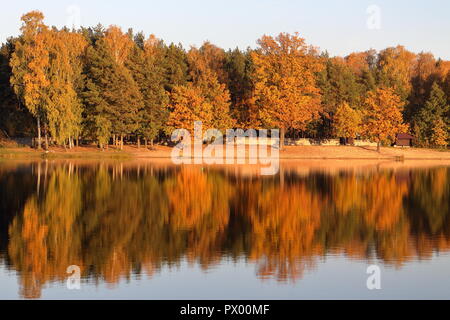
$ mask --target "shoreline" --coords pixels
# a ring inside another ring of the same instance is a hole
[[[316,159],[325,160],[429,160],[450,160],[450,151],[415,148],[382,148],[380,154],[373,148],[342,146],[337,147],[333,146],[300,146],[292,147],[288,146],[281,151],[279,156],[280,160],[312,160]],[[78,147],[71,150],[56,147],[50,148],[49,152],[43,151],[39,151],[28,147],[22,148],[0,148],[0,158],[63,158],[96,158],[100,159],[109,158],[137,158],[160,159],[171,159],[172,147],[156,146],[154,150],[139,148],[132,146],[127,146],[122,150],[112,148],[102,151],[94,147]],[[245,158],[248,158],[248,149]]]
[[[286,146],[285,149],[279,152],[279,160],[394,160],[398,161],[413,160],[450,160],[450,151],[432,149],[383,147],[380,154],[375,148],[367,147],[339,146]],[[0,159],[35,159],[39,158],[46,159],[133,159],[155,159],[160,160],[167,159],[171,159],[172,148],[164,146],[155,146],[153,150],[141,148],[134,146],[125,146],[123,151],[111,147],[107,150],[102,151],[94,146],[78,147],[71,150],[55,147],[50,148],[48,152],[36,150],[28,147],[16,148],[0,148]],[[247,149],[245,158],[249,159]]]

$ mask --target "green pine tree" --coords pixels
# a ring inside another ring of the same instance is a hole
[[[86,80],[85,84],[84,101],[86,107],[85,118],[85,127],[90,136],[104,142],[109,140],[112,135],[120,136],[122,141],[125,135],[132,134],[138,129],[138,111],[143,108],[142,96],[137,85],[128,69],[124,66],[116,64],[109,52],[108,47],[102,39],[96,42],[95,47],[89,47],[87,51],[87,62],[85,73]],[[106,128],[110,128],[109,132]]]
[[[165,78],[164,70],[161,59],[159,59],[159,55],[153,55],[147,54],[137,43],[133,49],[126,64],[132,75],[142,95],[143,103],[143,107],[139,111],[139,126],[137,130],[138,138],[143,137],[146,142],[149,141],[153,144],[153,142],[160,132],[163,130],[168,118],[169,111],[167,107],[169,100],[168,95],[164,88]]]
[[[431,144],[431,140],[433,135],[433,131],[434,125],[438,120],[442,119],[446,126],[448,132],[450,123],[448,118],[449,106],[447,103],[447,98],[444,92],[440,87],[436,81],[432,87],[429,99],[426,102],[424,106],[420,110],[414,120],[418,132],[415,133],[423,140],[419,142],[425,145]]]

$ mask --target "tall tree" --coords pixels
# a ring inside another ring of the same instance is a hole
[[[237,48],[226,53],[226,59],[224,67],[227,73],[227,77],[228,81],[227,86],[230,92],[231,102],[231,112],[232,116],[236,121],[238,126],[245,128],[255,128],[259,127],[258,114],[255,103],[254,94],[254,88],[252,76],[253,74],[253,63],[250,49],[244,52],[243,52]]]
[[[19,100],[11,86],[10,80],[12,76],[12,70],[9,64],[14,48],[14,44],[17,40],[17,38],[9,38],[7,42],[1,45],[0,50],[0,128],[3,132],[2,135],[6,134],[9,136],[32,136],[35,131],[35,121],[29,111]]]
[[[48,126],[49,132],[58,144],[66,144],[67,141],[70,148],[74,146],[74,139],[78,139],[81,133],[81,121],[82,109],[81,100],[78,94],[78,86],[80,85],[82,68],[81,60],[87,46],[87,42],[82,35],[64,30],[59,31],[54,29],[47,33],[47,47],[49,51],[49,67],[47,71],[48,77],[50,84],[48,88],[46,104]]]
[[[229,129],[234,127],[234,123],[230,113],[230,95],[225,83],[219,82],[220,75],[219,70],[222,74],[224,70],[218,67],[223,65],[224,53],[220,51],[214,46],[207,42],[203,45],[201,49],[191,48],[188,54],[188,59],[192,83],[195,88],[202,96],[207,104],[211,106],[211,127],[221,130]]]
[[[433,134],[436,121],[442,120],[444,122],[447,132],[450,128],[450,119],[448,119],[447,115],[450,108],[447,102],[447,98],[444,92],[436,82],[433,83],[430,95],[424,106],[420,110],[414,120],[415,123],[418,130],[416,133],[425,145],[430,144],[431,140]]]
[[[45,105],[46,95],[46,90],[50,84],[46,72],[49,66],[49,53],[45,41],[48,30],[47,26],[43,22],[44,16],[41,12],[33,11],[22,16],[21,36],[15,44],[15,49],[10,62],[13,74],[11,80],[15,93],[30,112],[36,119],[37,124],[38,148],[41,149],[41,122],[46,121],[47,114]]]
[[[406,101],[411,92],[411,79],[413,75],[415,64],[416,55],[413,53],[405,49],[405,47],[398,45],[400,46],[387,48],[379,53],[378,63],[379,73],[379,84],[384,87],[392,87],[397,95],[399,95],[402,101]]]
[[[164,68],[162,61],[164,47],[161,41],[157,40],[154,36],[150,36],[148,40],[136,43],[126,64],[140,90],[143,100],[143,108],[139,110],[139,119],[138,138],[143,137],[146,142],[150,141],[152,145],[154,140],[160,132],[164,128],[168,118],[168,107],[169,97],[164,88],[165,80]]]
[[[164,62],[165,76],[166,80],[165,85],[165,89],[170,92],[172,91],[173,87],[186,84],[189,78],[188,71],[188,62],[187,55],[181,44],[177,45],[172,43],[165,49]]]
[[[380,152],[381,143],[386,143],[395,141],[397,134],[408,131],[408,126],[403,123],[402,113],[402,108],[404,104],[399,96],[395,94],[394,90],[389,88],[387,89],[380,88],[373,91],[369,92],[365,102],[364,108],[363,129],[364,135],[377,142],[377,151]]]
[[[281,129],[281,145],[284,146],[284,138],[287,129],[294,129],[305,130],[308,123],[317,118],[321,110],[320,99],[320,91],[316,83],[315,74],[322,70],[322,65],[314,49],[307,46],[304,39],[300,37],[297,33],[293,35],[282,33],[276,37],[264,36],[258,41],[259,49],[252,53],[255,69],[255,95],[259,107],[261,120],[267,126]]]
[[[112,57],[117,64],[122,65],[127,59],[133,46],[132,40],[129,34],[124,34],[118,26],[112,25],[106,30],[104,40],[109,50]]]
[[[318,124],[316,130],[319,135],[323,137],[331,137],[333,133],[330,127],[331,123],[330,123],[337,111],[338,107],[346,103],[359,109],[364,91],[364,86],[358,82],[358,78],[349,66],[348,67],[343,59],[324,57],[325,61],[325,69],[318,74],[317,78],[317,82],[321,91],[321,99],[322,105],[321,120]],[[360,72],[365,72],[365,70]]]
[[[136,83],[128,70],[125,66],[116,61],[110,50],[110,45],[103,39],[99,39],[94,47],[89,47],[87,51],[87,57],[88,63],[85,70],[86,82],[84,95],[86,107],[86,124],[97,140],[105,143],[113,135],[120,136],[121,140],[121,148],[123,148],[123,139],[125,135],[134,133],[138,128],[138,110],[143,109],[142,95]]]

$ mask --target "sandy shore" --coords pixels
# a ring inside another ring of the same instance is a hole
[[[413,148],[382,148],[380,153],[377,152],[375,147],[330,146],[329,146],[289,146],[280,152],[280,159],[292,160],[299,159],[368,159],[385,160],[389,159],[400,160],[450,160],[450,151],[444,151],[431,149]],[[34,158],[38,157],[51,158],[126,158],[171,159],[172,147],[158,146],[151,150],[134,146],[125,146],[123,151],[110,147],[108,150],[102,151],[93,146],[87,147],[80,147],[70,150],[62,148],[52,148],[47,152],[39,151],[29,148],[6,148],[0,149],[0,158]]]

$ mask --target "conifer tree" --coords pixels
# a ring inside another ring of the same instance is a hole
[[[126,64],[132,75],[142,95],[143,103],[143,108],[139,110],[139,119],[138,138],[143,137],[146,142],[150,141],[152,145],[157,135],[163,130],[168,118],[168,110],[167,106],[169,101],[167,93],[164,88],[165,78],[162,57],[162,43],[151,37],[146,41],[138,42],[134,47]]]
[[[447,116],[449,110],[449,106],[447,103],[447,98],[444,92],[436,82],[432,86],[431,92],[429,98],[423,107],[418,113],[414,121],[417,125],[419,132],[417,132],[418,136],[422,138],[425,145],[430,144],[432,136],[434,132],[434,128],[436,121],[442,120],[446,127],[447,133],[449,129],[450,122]]]
[[[108,44],[102,39],[96,42],[96,46],[88,48],[87,53],[88,64],[85,72],[86,78],[86,82],[84,95],[86,108],[86,127],[89,131],[94,133],[95,138],[99,141],[108,141],[112,134],[121,137],[121,148],[123,148],[123,139],[125,135],[134,133],[138,128],[138,110],[143,109],[143,102],[141,93],[130,73],[125,67],[117,62],[111,53]],[[110,131],[106,130],[110,127]]]
[[[9,38],[0,48],[0,128],[3,132],[0,134],[10,136],[32,136],[35,131],[35,121],[29,111],[19,100],[10,84],[10,80],[12,76],[12,70],[9,64],[14,48],[14,44],[17,40],[17,38]]]
[[[186,84],[189,78],[188,73],[188,64],[187,57],[186,53],[181,44],[178,45],[172,44],[165,48],[164,60],[165,80],[165,87],[166,91],[171,92],[173,87]]]

